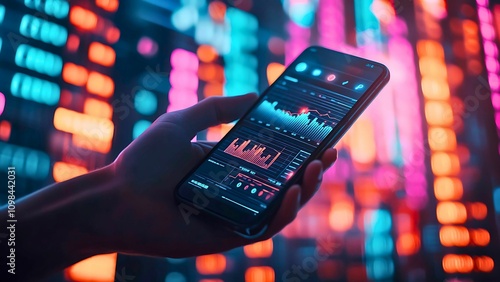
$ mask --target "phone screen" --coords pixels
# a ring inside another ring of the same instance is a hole
[[[212,196],[211,203],[207,208],[216,213],[223,214],[244,214],[250,217],[257,216],[268,208],[291,179],[309,159],[317,149],[369,88],[383,74],[383,68],[358,58],[349,60],[344,58],[335,61],[343,63],[324,64],[325,60],[318,54],[305,52],[294,61],[263,95],[258,102],[218,144],[203,163],[184,181],[179,192],[187,197],[195,195],[193,191],[203,191]]]

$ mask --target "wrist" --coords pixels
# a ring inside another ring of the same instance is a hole
[[[110,210],[114,191],[119,184],[113,176],[113,171],[109,166],[67,181],[54,184],[24,198],[18,202],[16,208],[18,215],[16,247],[19,251],[19,271],[32,277],[40,278],[55,271],[59,271],[72,264],[94,255],[106,252],[105,243],[99,235]]]

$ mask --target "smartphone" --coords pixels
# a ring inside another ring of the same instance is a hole
[[[250,238],[260,236],[266,229],[268,224],[279,207],[287,189],[296,183],[300,183],[302,175],[309,162],[319,158],[326,149],[334,146],[387,83],[390,76],[389,70],[382,64],[358,57],[320,47],[314,46],[308,48],[299,55],[273,84],[263,92],[257,101],[201,162],[176,187],[175,194],[184,215],[191,216],[201,213],[208,214],[242,236]]]

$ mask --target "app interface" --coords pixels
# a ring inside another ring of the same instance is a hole
[[[265,210],[286,183],[301,167],[320,144],[354,105],[361,96],[379,76],[374,72],[381,72],[368,65],[364,68],[345,66],[336,69],[328,68],[317,63],[298,60],[271,87],[257,106],[241,121],[237,129],[232,131],[219,143],[218,147],[210,156],[187,180],[184,185],[189,185],[191,189],[196,189],[216,191],[215,199],[251,214],[256,215]],[[367,72],[373,75],[363,75]]]

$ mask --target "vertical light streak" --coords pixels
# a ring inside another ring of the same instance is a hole
[[[498,52],[497,40],[494,26],[493,25],[493,16],[489,7],[489,0],[476,0],[478,7],[478,15],[480,26],[480,31],[482,36],[485,56],[485,63],[488,75],[488,80],[491,91],[491,96],[493,107],[495,111],[495,120],[497,128],[497,133],[500,138],[500,66],[498,60],[499,53]],[[500,142],[498,145],[498,151],[500,155]]]

